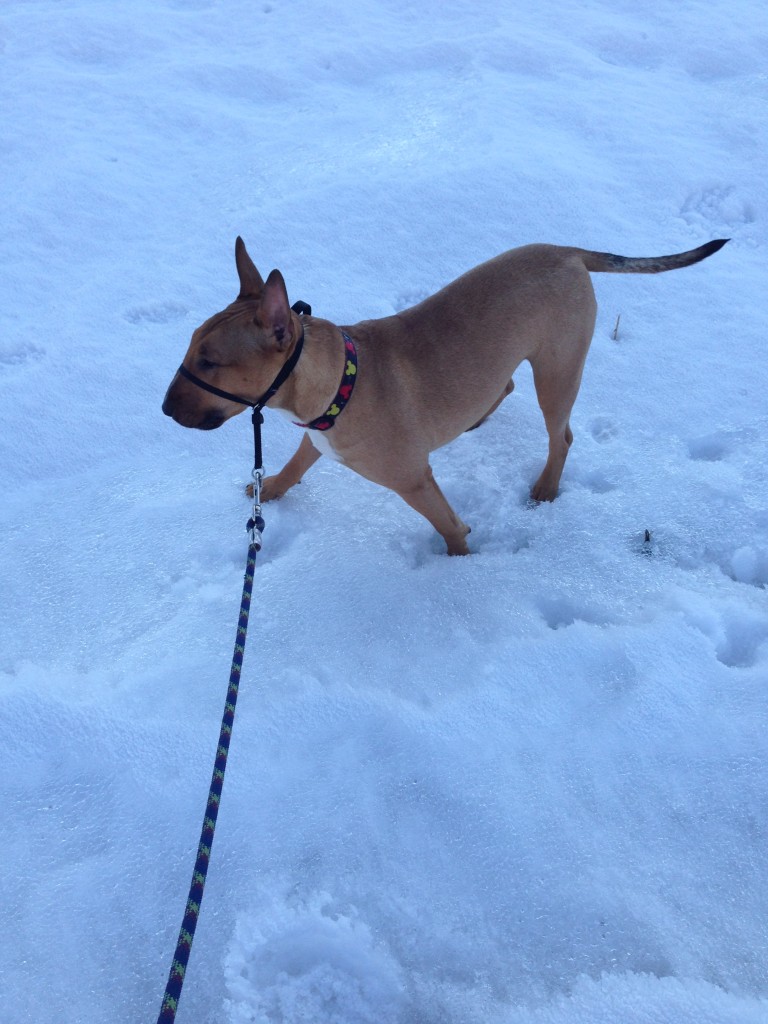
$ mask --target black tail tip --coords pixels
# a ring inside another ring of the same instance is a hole
[[[731,239],[724,238],[710,241],[700,246],[696,249],[691,251],[690,256],[692,257],[691,262],[698,262],[709,257],[721,249]]]

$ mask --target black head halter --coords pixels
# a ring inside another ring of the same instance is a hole
[[[268,389],[258,399],[245,398],[216,387],[196,376],[182,364],[177,372],[187,380],[204,390],[216,396],[235,403],[253,408],[252,420],[254,431],[254,446],[255,452],[254,471],[262,472],[263,462],[261,438],[261,425],[263,421],[262,409],[286,381],[298,363],[304,345],[304,329],[302,325],[301,332],[293,351],[280,370]],[[292,307],[293,311],[302,315],[311,313],[311,308],[307,303],[297,302]]]
[[[232,402],[260,410],[276,393],[285,382],[293,371],[302,352],[304,340],[304,332],[302,327],[301,334],[292,353],[286,361],[270,386],[258,399],[245,398],[218,388],[201,379],[191,372],[182,364],[177,371],[180,375],[202,389],[219,397]]]

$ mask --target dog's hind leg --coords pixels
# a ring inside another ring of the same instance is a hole
[[[407,503],[429,521],[446,542],[449,555],[465,555],[470,553],[465,539],[471,529],[458,518],[434,479],[431,467],[427,464],[422,475],[412,486],[398,487],[393,488]]]
[[[464,432],[467,432],[475,429],[487,420],[509,394],[511,394],[514,389],[514,382],[511,378],[501,395],[484,416]]]
[[[279,473],[265,478],[262,483],[261,496],[264,502],[280,498],[292,487],[300,481],[305,473],[317,460],[321,454],[313,445],[307,433],[305,433],[297,450]],[[252,485],[249,485],[248,492],[252,497]]]
[[[550,416],[545,413],[545,421],[549,436],[549,449],[547,461],[543,471],[531,490],[531,499],[536,502],[547,501],[553,501],[557,495],[561,476],[568,453],[573,440],[572,430],[566,419],[565,424],[559,416]]]
[[[567,358],[557,357],[532,359],[534,381],[538,401],[544,417],[549,443],[548,457],[544,469],[531,490],[531,498],[536,502],[553,500],[557,496],[559,484],[567,456],[573,440],[569,419],[579,388],[585,359],[589,344],[588,338],[586,342],[572,347]]]

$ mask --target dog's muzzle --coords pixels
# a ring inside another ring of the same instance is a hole
[[[205,430],[215,429],[225,423],[226,417],[223,413],[214,409],[205,411],[201,414],[190,413],[181,408],[171,395],[171,388],[162,403],[162,412],[183,427]]]

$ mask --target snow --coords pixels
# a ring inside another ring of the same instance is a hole
[[[474,3],[367,0],[343,7],[316,0],[138,0],[122,6],[71,0],[6,0],[0,21],[1,174],[0,387],[7,425],[0,440],[5,577],[0,664],[0,794],[5,813],[0,960],[3,1024],[126,1024],[156,1019],[187,892],[222,712],[245,561],[250,428],[246,415],[209,434],[182,430],[160,413],[161,399],[195,326],[235,297],[234,237],[241,233],[262,272],[280,267],[292,296],[340,324],[401,310],[504,248],[539,240],[636,255],[662,255],[730,235],[726,248],[697,267],[656,277],[594,276],[601,312],[572,426],[576,437],[556,503],[531,509],[525,498],[544,461],[547,443],[527,367],[516,374],[516,389],[487,424],[434,455],[435,477],[472,532],[470,558],[449,560],[428,524],[395,497],[323,458],[294,492],[268,507],[241,693],[208,884],[178,1019],[184,1024],[760,1024],[768,1020],[767,684],[768,678],[765,295],[768,17],[760,0],[689,2]],[[300,431],[268,413],[264,439],[268,470],[276,471],[298,445]]]

